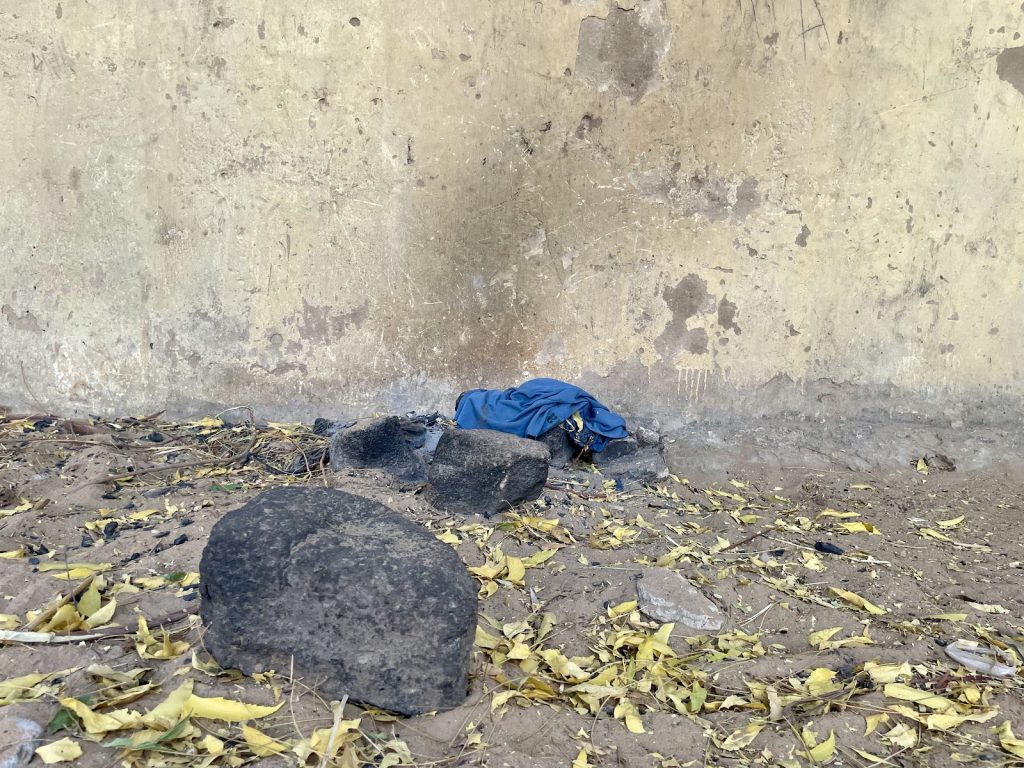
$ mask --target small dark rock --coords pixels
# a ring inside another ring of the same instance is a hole
[[[263,493],[238,510],[229,513],[214,526],[201,560],[201,615],[207,628],[203,643],[222,666],[251,673],[291,667],[328,699],[349,695],[353,701],[409,715],[459,706],[466,700],[470,654],[477,620],[477,586],[454,551],[421,527],[372,500],[323,488],[280,488]]]
[[[418,483],[425,481],[426,475],[423,461],[406,442],[398,417],[390,416],[357,424],[345,430],[336,432],[330,442],[330,460],[332,469],[339,470],[350,468],[370,468],[382,470],[402,481]]]
[[[569,435],[567,431],[557,426],[539,436],[536,440],[542,443],[548,448],[550,454],[549,465],[560,469],[570,463],[578,454],[581,450]]]
[[[104,525],[103,530],[103,534],[104,538],[110,538],[116,536],[118,527],[118,521],[110,521]]]
[[[285,472],[289,474],[305,474],[318,469],[325,460],[328,449],[325,447],[305,452],[295,457]]]
[[[175,546],[183,544],[189,540],[187,534],[182,534],[174,539],[171,546]]]
[[[658,447],[661,443],[661,436],[657,430],[641,426],[635,429],[634,434],[637,444],[641,447]]]
[[[147,435],[146,439],[151,442],[156,443],[164,442],[165,438],[163,434],[157,431],[154,431]]]
[[[140,559],[140,553],[135,552],[137,553],[133,553],[127,558],[126,562],[132,562],[137,560]]]
[[[180,527],[185,527],[193,524],[193,520],[186,518],[185,518],[180,521]]]
[[[154,535],[155,538],[163,538],[169,535],[170,531],[155,531],[153,535]]]
[[[422,448],[426,441],[427,426],[423,424],[406,418],[400,418],[399,422],[403,437],[410,446],[415,449]]]
[[[30,557],[27,562],[31,565],[39,565],[40,561],[40,557]]]
[[[82,536],[80,547],[85,548],[92,547],[94,543],[93,539],[87,535]]]
[[[333,433],[335,426],[335,422],[324,418],[316,418],[314,422],[312,430],[316,435],[323,436],[329,436]]]
[[[430,485],[426,497],[437,508],[465,514],[479,513],[488,517],[506,511],[518,503],[539,498],[547,478],[550,453],[544,444],[497,431],[478,429],[456,429],[446,433],[439,442],[429,474]]]
[[[623,458],[636,455],[638,451],[638,444],[636,438],[632,437],[611,440],[606,443],[602,451],[593,453],[593,463],[598,466],[602,466]]]
[[[193,601],[199,597],[199,593],[195,591],[191,591],[186,594],[182,596],[182,599],[186,601]]]
[[[153,554],[158,554],[163,551],[164,551],[165,547],[164,543],[159,543],[154,546],[153,551],[152,549]]]
[[[820,552],[835,555],[843,555],[845,550],[834,544],[827,542],[823,542],[819,541],[814,544],[814,549]]]

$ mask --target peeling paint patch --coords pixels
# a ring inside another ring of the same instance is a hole
[[[676,286],[665,288],[662,294],[664,300],[672,314],[672,318],[655,342],[655,348],[663,357],[673,355],[681,349],[694,354],[706,354],[708,350],[708,335],[704,328],[688,328],[688,320],[696,316],[713,312],[716,307],[715,298],[707,291],[707,283],[697,275],[691,274],[683,278]]]
[[[800,233],[795,237],[795,244],[801,247],[807,247],[808,239],[812,231],[804,224],[801,229]]]
[[[37,318],[28,310],[20,314],[10,306],[6,304],[2,306],[2,313],[8,324],[15,330],[37,334],[41,334],[45,331],[41,326]]]
[[[358,307],[349,312],[337,313],[332,312],[332,307],[314,306],[303,300],[302,318],[299,324],[299,334],[302,340],[326,344],[331,343],[338,337],[343,335],[352,327],[358,327],[366,321],[369,309],[369,302],[365,301]]]
[[[997,74],[1000,79],[1008,83],[1024,95],[1024,46],[1004,49],[997,57]]]
[[[602,92],[613,87],[635,102],[658,87],[660,80],[659,65],[670,44],[670,29],[664,17],[663,0],[645,0],[629,10],[614,5],[606,18],[591,16],[583,19],[580,26],[575,72],[577,77],[594,85]]]
[[[762,204],[756,178],[735,176],[727,179],[707,167],[684,172],[682,162],[676,161],[667,167],[630,173],[629,179],[638,192],[655,201],[670,206],[684,216],[692,218],[702,217],[713,222],[732,220],[741,223]]]
[[[733,330],[738,336],[743,332],[735,321],[738,309],[736,304],[723,297],[718,305],[717,319],[720,326],[726,331]]]

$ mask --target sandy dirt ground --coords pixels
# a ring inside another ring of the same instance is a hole
[[[81,766],[385,765],[526,767],[764,765],[932,766],[1024,764],[1024,700],[1019,676],[997,677],[966,669],[949,658],[944,647],[958,639],[1001,651],[1013,664],[1024,645],[1024,560],[1021,479],[1005,472],[944,472],[939,461],[877,473],[747,469],[740,475],[690,477],[683,461],[660,487],[624,486],[591,471],[552,476],[543,499],[492,519],[450,517],[428,506],[418,488],[401,488],[370,472],[330,473],[318,465],[327,441],[300,424],[226,425],[214,417],[187,423],[127,419],[99,424],[35,418],[0,421],[0,628],[51,633],[52,643],[7,641],[0,654],[0,716],[17,715],[48,725],[43,755]],[[219,668],[204,650],[196,574],[205,539],[219,518],[267,488],[284,484],[327,485],[370,496],[427,527],[459,552],[480,584],[479,623],[468,701],[455,711],[404,719],[322,700],[314,682],[286,668],[253,680]],[[651,568],[675,569],[721,607],[726,623],[715,633],[657,624],[636,609],[636,579]],[[105,483],[104,479],[157,466],[165,469]],[[248,458],[242,467],[223,463],[237,454]]]

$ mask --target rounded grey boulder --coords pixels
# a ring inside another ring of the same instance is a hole
[[[206,627],[205,646],[220,664],[250,674],[271,669],[287,673],[294,659],[294,674],[326,698],[339,699],[346,694],[353,701],[409,715],[459,706],[467,696],[469,659],[476,626],[477,587],[454,550],[418,525],[369,499],[330,489],[280,488],[263,493],[215,524],[201,559],[201,616]]]

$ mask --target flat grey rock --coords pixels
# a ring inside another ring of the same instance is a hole
[[[718,631],[723,625],[723,616],[718,606],[706,597],[685,578],[674,571],[661,568],[644,569],[636,587],[640,611],[652,619],[661,623],[676,623],[697,631]]]
[[[508,510],[520,503],[538,498],[541,494],[548,475],[549,450],[543,443],[496,431],[479,429],[456,429],[448,432],[439,440],[429,472],[429,485],[426,495],[431,504],[440,509],[463,514],[482,514],[488,517]]]
[[[337,470],[352,468],[381,470],[402,481],[421,484],[426,478],[425,463],[408,442],[410,437],[397,415],[357,423],[345,429],[340,429],[333,434],[330,445],[330,460],[332,469]],[[413,428],[412,423],[408,423],[409,430]],[[419,425],[414,426],[425,430]]]
[[[598,458],[601,454],[594,454],[595,465],[599,468],[602,474],[608,478],[647,484],[653,484],[662,482],[668,478],[669,471],[661,452],[655,448],[637,449],[634,453],[622,455],[611,460]]]
[[[329,701],[347,695],[354,701],[407,715],[457,707],[467,696],[469,659],[476,626],[477,586],[452,548],[416,524],[369,499],[325,488],[281,488],[267,491],[221,519],[212,530],[201,559],[201,616],[206,626],[205,645],[220,665],[250,674],[272,669],[282,672],[294,665],[295,675]]]
[[[0,715],[0,768],[22,768],[32,760],[35,749],[40,746],[43,729],[41,725],[33,720],[17,716],[13,714]]]

